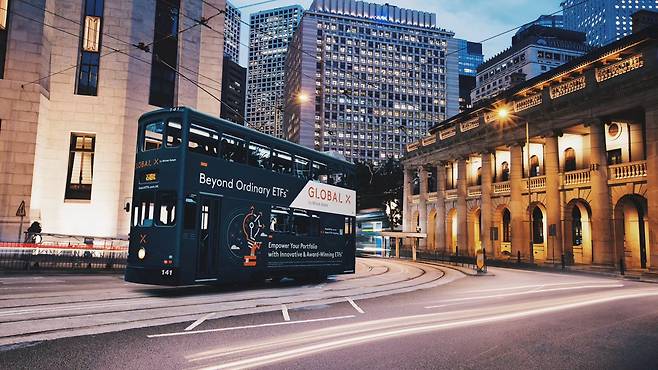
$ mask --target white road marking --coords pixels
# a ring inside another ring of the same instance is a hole
[[[202,323],[206,320],[211,318],[216,314],[214,313],[210,313],[200,318],[184,329],[186,331],[192,330],[193,329]]]
[[[281,307],[284,320],[285,321],[290,321],[290,318],[287,306],[286,305],[282,305]]]
[[[238,330],[254,328],[271,327],[276,326],[307,323],[338,320],[353,318],[356,316],[354,315],[347,315],[345,316],[341,316],[307,320],[291,321],[272,323],[234,327],[224,328],[189,331],[167,333],[161,334],[147,335],[148,338],[166,337],[175,336],[195,334],[201,334],[205,333],[218,332]]]
[[[362,314],[366,313],[351,299],[352,298],[346,297],[347,301],[355,308],[355,310],[361,314]]]
[[[445,304],[441,304],[443,305],[436,305],[430,306],[426,306],[425,309],[439,308],[441,307],[448,306]]]

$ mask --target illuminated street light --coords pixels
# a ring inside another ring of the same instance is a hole
[[[305,103],[309,101],[309,96],[305,93],[302,92],[298,94],[297,99],[299,103]]]
[[[503,119],[505,119],[509,117],[509,111],[506,107],[502,107],[497,110],[497,114],[498,118]]]

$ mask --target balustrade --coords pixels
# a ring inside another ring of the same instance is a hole
[[[469,186],[467,192],[468,196],[480,196],[482,195],[481,186],[479,185],[475,185],[477,186]]]
[[[535,176],[537,177],[532,177],[528,180],[529,179],[524,179],[525,187],[526,189],[535,190],[544,189],[546,185],[546,176]]]
[[[449,189],[451,190],[446,190],[445,195],[446,193],[445,198],[448,199],[453,199],[458,197],[457,189]]]
[[[634,178],[645,177],[647,176],[647,165],[645,160],[639,161],[619,164],[613,165],[608,166],[609,172],[609,180],[622,180]]]
[[[590,183],[590,169],[584,169],[582,170],[570,171],[564,173],[564,185],[575,185],[586,184]]]
[[[509,181],[504,181],[506,182],[498,182],[493,184],[493,193],[497,194],[502,193],[509,193],[511,189],[511,186]]]

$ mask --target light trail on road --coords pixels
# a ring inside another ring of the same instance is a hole
[[[515,305],[498,306],[487,309],[466,310],[454,312],[407,316],[392,319],[378,320],[345,325],[298,334],[294,338],[288,337],[281,340],[264,341],[250,346],[201,352],[187,357],[189,363],[195,363],[238,355],[252,350],[256,353],[272,351],[271,353],[233,360],[224,360],[220,363],[202,366],[201,369],[238,369],[265,366],[319,353],[391,338],[426,333],[440,330],[472,326],[522,318],[622,300],[658,296],[658,289],[635,289],[623,291],[619,290],[592,293],[587,296],[572,296],[564,298],[557,298]],[[280,352],[280,348],[288,348]]]

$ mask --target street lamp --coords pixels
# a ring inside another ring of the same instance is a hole
[[[530,181],[531,177],[530,153],[529,130],[529,125],[526,119],[525,126],[526,146],[527,172],[528,176],[527,180],[528,196],[528,213],[532,202],[531,195],[531,185]],[[504,122],[512,118],[509,108],[505,105],[496,108],[496,114],[500,122]],[[529,216],[529,261],[534,263],[533,231],[532,224],[532,213],[530,213]]]

